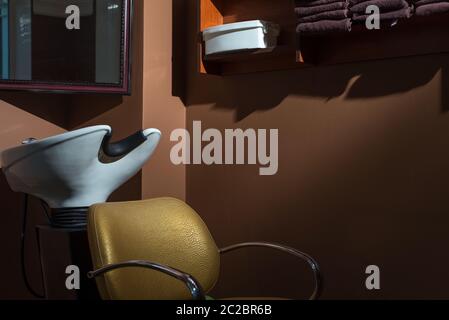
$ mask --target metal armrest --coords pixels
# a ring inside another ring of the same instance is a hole
[[[99,269],[88,273],[88,278],[92,279],[102,275],[113,270],[130,267],[140,267],[150,269],[161,272],[165,274],[175,278],[181,281],[186,285],[194,300],[205,300],[205,295],[203,290],[199,282],[192,276],[188,274],[173,268],[159,264],[147,261],[137,260],[133,260],[120,263],[108,265],[103,267]]]
[[[224,254],[233,251],[244,248],[253,247],[258,247],[269,248],[282,251],[302,259],[306,261],[309,265],[313,271],[314,277],[315,286],[313,294],[310,296],[309,300],[317,300],[321,294],[322,286],[322,279],[318,263],[310,256],[293,248],[277,244],[270,243],[264,242],[251,242],[245,243],[238,244],[221,249],[220,250],[220,254]]]

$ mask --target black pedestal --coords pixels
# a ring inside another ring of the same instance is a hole
[[[95,281],[87,278],[87,273],[93,269],[89,248],[86,230],[57,229],[47,226],[37,226],[37,235],[39,243],[40,257],[43,272],[46,297],[51,300],[95,300],[100,299],[97,289]],[[66,286],[66,280],[69,276],[66,272],[67,267],[72,265],[78,266],[80,271],[80,290],[69,290]]]

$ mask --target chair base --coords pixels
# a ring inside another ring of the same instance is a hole
[[[83,230],[78,230],[58,229],[48,226],[38,226],[37,231],[40,260],[44,278],[43,278],[45,294],[46,299],[51,300],[100,300],[100,298],[95,281],[87,278],[87,274],[93,267],[88,244],[87,232]],[[67,288],[66,281],[72,274],[66,274],[66,268],[69,266],[75,266],[79,267],[80,286],[79,290]]]
[[[86,230],[87,226],[88,207],[81,207],[77,208],[69,208],[51,209],[51,225],[53,228],[68,229],[73,229]]]

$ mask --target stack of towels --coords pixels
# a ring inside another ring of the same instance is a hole
[[[449,12],[449,0],[415,0],[416,14],[418,16],[424,16],[441,13]]]
[[[303,35],[313,35],[337,32],[347,32],[351,30],[351,21],[348,8],[349,6],[348,0],[296,0],[295,12],[298,19],[297,32]]]
[[[374,5],[378,7],[380,11],[380,22],[383,24],[392,24],[396,22],[400,19],[409,18],[413,15],[413,8],[408,1],[404,0],[350,0],[350,5],[349,7],[352,14],[352,20],[357,23],[361,22],[365,23],[367,18],[372,15],[371,11],[367,15],[366,10],[368,6]],[[422,0],[425,1],[430,1],[428,0]]]
[[[425,16],[440,13],[449,12],[449,0],[295,0],[295,11],[297,18],[297,32],[302,35],[315,35],[339,32],[350,32],[352,23],[365,23],[367,18],[372,16],[372,12],[367,13],[367,8],[373,5],[378,7],[380,11],[380,22],[384,25],[394,25],[398,20],[410,18],[414,13],[418,16]]]

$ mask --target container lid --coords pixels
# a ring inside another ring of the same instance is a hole
[[[274,24],[261,20],[252,20],[250,21],[246,21],[226,24],[212,27],[203,30],[203,35],[206,36],[218,33],[248,29],[261,28],[265,28],[269,26],[274,26]]]

